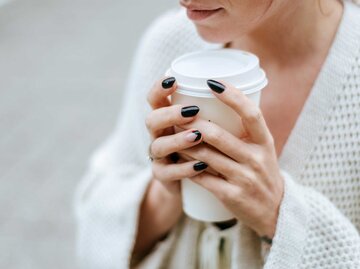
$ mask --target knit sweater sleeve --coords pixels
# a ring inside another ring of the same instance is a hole
[[[297,183],[287,171],[280,170],[285,180],[285,185],[284,196],[280,208],[277,226],[272,245],[268,254],[264,268],[266,269],[311,268],[360,268],[360,240],[359,233],[351,222],[323,195],[312,188],[303,186]]]
[[[116,127],[105,143],[98,148],[90,160],[87,171],[77,189],[75,197],[75,206],[77,222],[77,255],[81,268],[129,268],[131,252],[133,247],[137,229],[139,210],[145,191],[152,176],[152,170],[147,154],[150,137],[145,125],[145,118],[151,109],[146,100],[147,93],[156,81],[163,76],[173,58],[184,51],[172,47],[172,43],[177,42],[175,29],[181,28],[171,24],[179,21],[171,19],[179,12],[176,8],[166,12],[153,21],[143,34],[136,50],[128,80],[126,85],[121,109]],[[169,249],[169,245],[175,240],[173,232],[159,244],[147,258],[153,268],[158,268],[156,264],[160,264]],[[186,49],[186,46],[178,45],[179,48]]]

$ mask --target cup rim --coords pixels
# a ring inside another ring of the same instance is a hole
[[[241,54],[245,55],[251,59],[247,65],[241,69],[241,72],[239,72],[239,69],[236,71],[232,73],[227,74],[226,76],[228,77],[232,77],[240,74],[250,70],[254,68],[259,65],[259,58],[254,54],[250,52],[245,51],[236,49],[212,49],[210,50],[201,50],[187,53],[178,57],[173,60],[172,60],[170,69],[176,74],[180,75],[181,76],[185,76],[176,71],[174,67],[176,63],[184,59],[185,58],[193,56],[197,54],[200,54],[208,52],[215,52],[220,51],[223,53],[232,53]],[[186,77],[191,78],[202,79],[206,79],[207,77],[200,76],[186,75]],[[222,76],[213,76],[213,78],[219,78]]]

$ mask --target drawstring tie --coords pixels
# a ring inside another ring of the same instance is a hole
[[[199,261],[200,265],[199,269],[229,269],[231,262],[231,251],[232,247],[231,232],[232,229],[221,230],[211,224],[207,223],[206,226],[207,226],[202,232],[200,237],[199,254]]]

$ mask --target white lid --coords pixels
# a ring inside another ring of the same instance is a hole
[[[227,49],[221,48],[219,49],[210,49],[189,53],[181,56],[172,61],[171,66],[167,71],[165,75],[175,77],[178,85],[178,92],[188,95],[202,97],[214,97],[206,82],[208,79],[223,80],[233,85],[247,94],[262,90],[268,83],[265,73],[260,67],[258,57],[251,53],[235,49]]]

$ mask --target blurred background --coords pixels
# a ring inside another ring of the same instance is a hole
[[[0,0],[0,265],[0,269],[47,268],[75,268],[74,239],[73,197],[75,188],[85,171],[87,162],[94,149],[104,140],[114,127],[123,90],[135,48],[140,37],[147,25],[158,15],[169,8],[179,6],[176,0],[129,1],[119,0]]]

